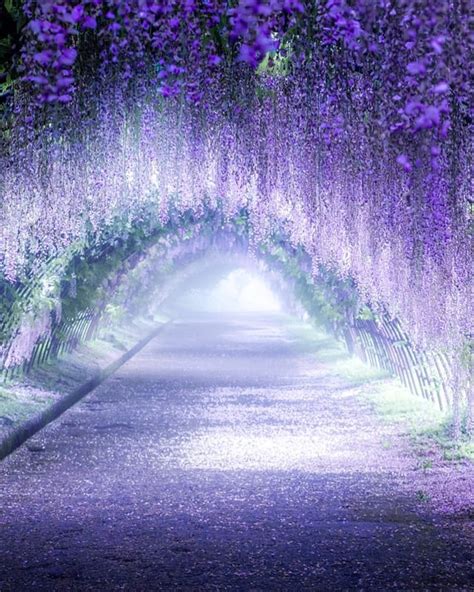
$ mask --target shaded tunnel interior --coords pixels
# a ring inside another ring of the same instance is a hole
[[[311,258],[300,248],[295,248],[281,235],[263,244],[252,244],[239,219],[224,221],[213,214],[206,225],[196,220],[184,236],[178,224],[171,224],[138,240],[119,240],[115,237],[84,254],[71,252],[67,258],[54,258],[38,273],[10,287],[3,297],[23,301],[24,307],[12,307],[10,314],[4,316],[1,328],[3,343],[0,358],[1,374],[8,379],[28,372],[33,368],[72,350],[117,323],[139,316],[152,318],[171,301],[191,304],[193,292],[197,297],[196,285],[201,285],[201,301],[206,299],[204,291],[242,267],[260,276],[285,310],[311,321],[342,341],[349,351],[370,365],[398,377],[412,393],[431,401],[443,409],[452,408],[454,368],[451,360],[441,351],[429,351],[415,346],[406,330],[397,318],[391,318],[382,305],[364,302],[350,277],[344,277],[329,269],[312,267]],[[27,312],[36,295],[50,292],[49,307]],[[462,401],[468,396],[467,386],[457,383],[454,388],[463,391]]]

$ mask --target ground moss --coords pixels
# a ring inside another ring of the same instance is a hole
[[[0,386],[0,438],[14,428],[46,408],[60,396],[73,390],[117,359],[160,324],[170,319],[165,315],[158,315],[153,318],[141,318],[127,321],[120,325],[105,329],[97,338],[82,345],[72,352],[63,354],[60,358],[51,361],[33,369],[28,376],[15,381],[11,381]]]
[[[355,387],[367,385],[367,388],[360,389],[359,396],[372,405],[382,421],[396,424],[405,431],[411,443],[414,452],[420,460],[420,469],[429,470],[431,461],[428,457],[433,454],[447,461],[474,460],[474,441],[463,433],[457,441],[452,438],[452,414],[448,411],[442,411],[430,401],[413,395],[398,379],[390,378],[388,373],[371,367],[355,357],[348,354],[342,343],[328,336],[323,332],[307,323],[290,319],[287,326],[290,335],[301,341],[303,348],[315,354],[315,361],[330,364],[332,370]]]

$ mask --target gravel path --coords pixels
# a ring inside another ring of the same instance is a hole
[[[317,357],[328,343],[305,343],[288,330],[284,317],[201,317],[174,323],[94,392],[23,446],[0,465],[0,591],[145,591],[166,590],[297,591],[474,590],[472,551],[454,529],[445,529],[432,508],[422,509],[406,484],[411,474],[407,460],[397,447],[386,449],[382,444],[387,427],[357,395],[356,388]]]

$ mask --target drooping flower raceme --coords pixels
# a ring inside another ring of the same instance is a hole
[[[356,279],[362,299],[383,303],[409,327],[415,341],[437,347],[459,347],[472,332],[471,251],[472,93],[469,52],[471,3],[467,0],[430,2],[425,0],[379,1],[240,0],[235,2],[162,0],[88,0],[26,0],[25,11],[28,17],[22,54],[22,79],[12,105],[15,120],[2,163],[0,230],[2,272],[12,280],[72,245],[101,235],[119,219],[136,228],[151,221],[180,220],[179,214],[191,210],[195,215],[219,207],[230,218],[243,208],[249,211],[252,240],[258,244],[278,229],[311,255],[315,270],[320,262]]]

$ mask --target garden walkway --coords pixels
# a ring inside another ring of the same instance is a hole
[[[408,485],[414,476],[404,443],[384,446],[390,425],[382,422],[351,381],[334,368],[331,340],[305,340],[297,323],[289,322],[286,316],[197,316],[172,323],[150,344],[95,391],[9,457],[0,465],[0,591],[147,591],[160,590],[301,591],[474,590],[472,551],[456,529],[447,529],[429,503],[423,505]]]

